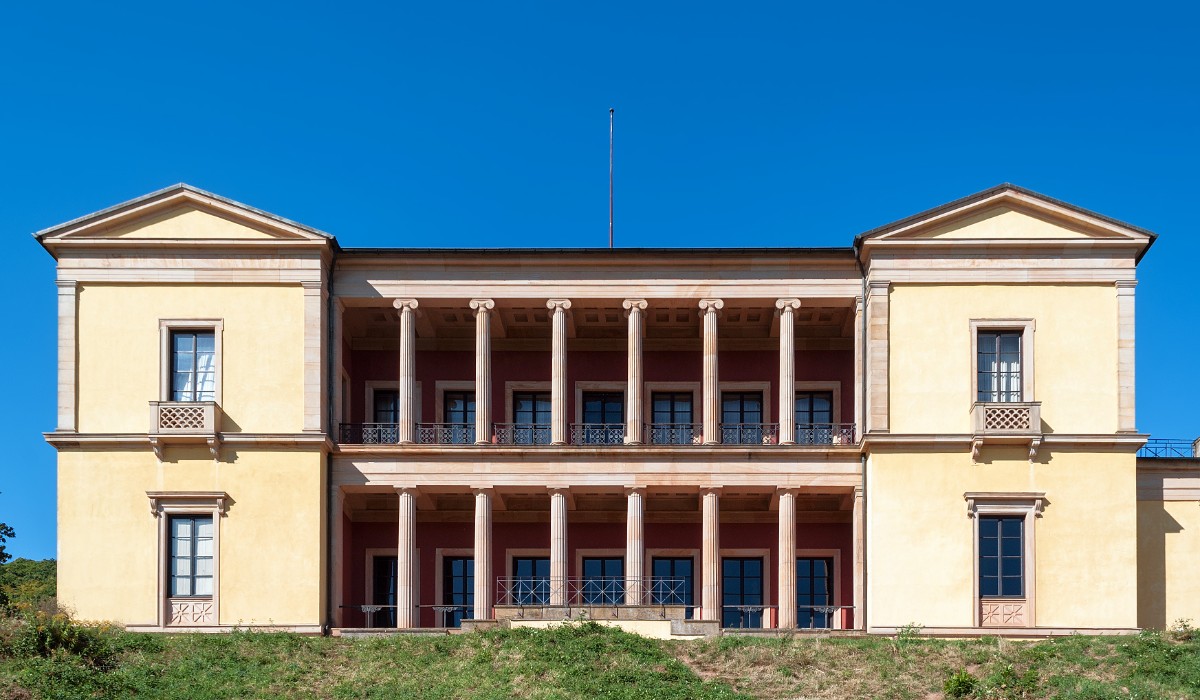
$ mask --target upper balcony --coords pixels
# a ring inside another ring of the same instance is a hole
[[[856,350],[857,315],[854,298],[838,299],[740,299],[736,301],[684,299],[484,300],[402,299],[385,308],[360,299],[341,312],[338,366],[337,439],[343,445],[543,446],[603,448],[633,445],[673,448],[724,445],[761,448],[857,449],[856,405],[861,386]]]

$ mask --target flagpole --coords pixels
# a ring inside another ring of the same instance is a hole
[[[614,152],[613,147],[613,128],[615,109],[610,108],[610,144],[609,193],[609,248],[612,249],[614,245],[613,230],[613,156]]]

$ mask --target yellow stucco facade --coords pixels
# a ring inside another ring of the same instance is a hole
[[[495,504],[516,509],[546,497],[546,509],[504,514],[505,523],[555,523],[545,532],[553,571],[566,571],[565,527],[579,497],[616,510],[583,515],[574,528],[631,517],[624,557],[645,560],[647,528],[693,517],[703,533],[699,547],[675,552],[695,559],[697,613],[721,616],[721,553],[769,557],[770,547],[803,549],[806,526],[827,533],[821,556],[839,564],[839,619],[868,632],[889,633],[910,624],[945,634],[1122,632],[1200,617],[1200,469],[1186,460],[1168,473],[1135,457],[1147,436],[1138,431],[1134,402],[1134,299],[1137,263],[1154,234],[1006,184],[878,229],[833,252],[788,251],[778,266],[760,252],[696,254],[680,262],[667,254],[593,250],[566,264],[561,251],[532,251],[513,262],[455,251],[423,253],[343,250],[326,234],[186,186],[170,188],[38,234],[58,263],[58,426],[45,436],[58,450],[59,598],[81,618],[114,620],[145,630],[272,626],[315,633],[341,625],[341,605],[367,598],[372,550],[393,552],[397,598],[410,595],[409,627],[432,615],[434,576],[422,570],[417,548],[466,557],[487,573]],[[577,448],[568,435],[566,357],[577,350],[630,356],[625,382],[576,377],[586,389],[627,392],[636,384],[695,396],[695,436],[671,444],[641,443],[652,416],[622,415],[622,445]],[[422,418],[413,357],[443,351],[476,355],[457,375],[425,376],[422,393],[546,391],[555,445],[503,445],[505,409],[449,431],[428,426],[448,415],[440,393]],[[769,412],[779,384],[801,391],[837,390],[842,425],[805,431],[773,415],[751,442],[719,445],[721,389],[761,393]],[[210,516],[215,519],[214,594],[180,600],[167,594],[171,519]],[[169,393],[171,332],[199,327],[215,334],[215,396],[177,401]],[[1021,519],[1020,595],[981,594],[981,522]],[[1016,390],[1003,397],[980,394],[978,341],[989,329],[1021,334]],[[717,382],[719,357],[729,349],[777,352],[781,363],[746,381]],[[643,375],[642,342],[657,352],[692,351],[699,374],[685,382]],[[778,523],[780,537],[754,545],[717,539],[725,511],[736,525]],[[491,344],[529,366],[553,357],[553,370],[492,378]],[[764,559],[768,591],[797,590],[776,562]],[[417,540],[431,522],[457,534],[452,547]],[[801,363],[824,353],[842,363],[814,377]],[[642,524],[643,502],[656,499],[676,510]],[[394,417],[382,424],[377,400],[383,391],[395,392]],[[642,339],[642,313],[669,328]],[[476,600],[494,595],[496,579],[475,586]],[[779,599],[766,620],[797,614]],[[439,442],[471,429],[484,438]]]

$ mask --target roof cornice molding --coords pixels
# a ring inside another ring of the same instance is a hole
[[[184,206],[191,206],[230,218],[249,227],[280,238],[261,241],[254,239],[214,239],[210,244],[245,243],[249,241],[278,244],[285,241],[303,241],[327,246],[336,243],[332,235],[285,218],[186,184],[180,183],[37,232],[33,236],[48,249],[66,244],[73,245],[112,244],[115,239],[85,238],[126,225],[141,218]],[[145,247],[169,244],[173,242],[153,239],[129,239],[131,244]],[[195,245],[194,239],[187,242]]]

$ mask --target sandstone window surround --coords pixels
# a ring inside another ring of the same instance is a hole
[[[221,550],[220,534],[222,519],[231,500],[227,493],[214,491],[147,491],[152,515],[158,519],[158,567],[157,583],[158,617],[155,624],[159,628],[213,627],[219,625],[220,572]],[[177,516],[211,517],[213,525],[212,545],[213,549],[212,595],[206,596],[171,597],[170,592],[170,520]]]
[[[969,386],[971,391],[972,437],[972,462],[978,462],[981,446],[986,443],[1018,443],[1028,446],[1030,462],[1034,461],[1042,440],[1040,403],[1034,400],[1035,321],[1030,318],[990,318],[986,319],[971,319],[969,323],[971,350]],[[1020,401],[979,401],[979,335],[992,332],[1016,332],[1020,334],[1020,356],[1021,390]]]
[[[1047,500],[1044,492],[965,492],[964,497],[967,504],[967,512],[972,524],[974,626],[979,627],[1032,627],[1036,626],[1035,587],[1035,543],[1036,519],[1042,516]],[[1014,516],[1023,518],[1023,597],[983,598],[980,591],[980,518],[991,516]]]

